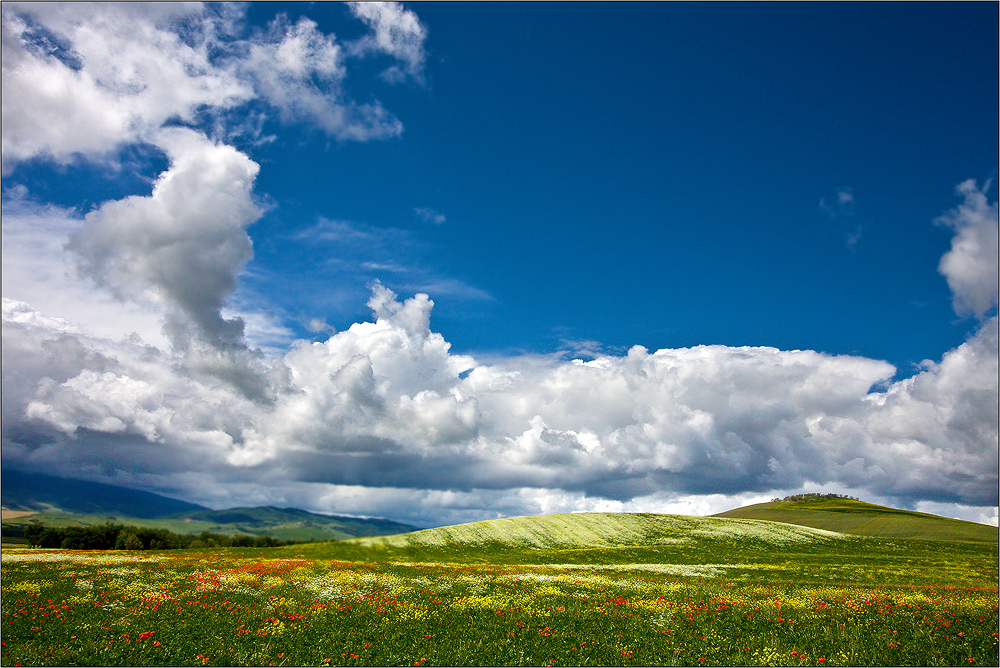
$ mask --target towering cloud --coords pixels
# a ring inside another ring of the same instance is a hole
[[[170,168],[160,175],[149,197],[135,196],[107,203],[85,216],[83,227],[71,236],[69,249],[79,254],[84,273],[122,298],[149,300],[163,304],[171,315],[178,314],[193,326],[195,335],[217,346],[236,345],[242,341],[242,322],[223,319],[219,313],[235,287],[235,278],[252,255],[252,245],[246,228],[261,216],[250,194],[259,166],[234,148],[216,144],[187,129],[175,128],[160,131],[155,139],[171,159]],[[175,330],[175,343],[183,348],[188,337]]]

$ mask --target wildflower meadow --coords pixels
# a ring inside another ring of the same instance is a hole
[[[601,555],[549,563],[517,563],[517,553],[489,562],[480,551],[451,549],[467,561],[406,560],[404,553],[354,546],[355,557],[369,549],[370,560],[336,558],[348,548],[335,543],[266,549],[228,549],[152,552],[4,549],[2,560],[2,665],[388,665],[411,666],[446,665],[998,665],[998,601],[995,546],[952,546],[854,539],[838,559],[820,552],[748,551],[734,542],[722,562],[682,563],[655,550],[630,561],[612,560],[619,552],[596,551]],[[865,558],[865,550],[881,546],[886,559]]]

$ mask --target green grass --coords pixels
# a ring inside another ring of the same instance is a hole
[[[997,543],[999,534],[996,527],[923,513],[892,508],[850,499],[835,498],[815,500],[785,500],[747,506],[715,515],[717,517],[776,521],[857,535],[944,541],[969,541]]]

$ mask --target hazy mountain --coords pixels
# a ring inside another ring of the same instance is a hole
[[[61,478],[40,474],[3,470],[0,474],[0,497],[3,507],[14,510],[52,511],[56,509],[69,513],[96,515],[121,515],[138,518],[152,519],[168,517],[191,511],[208,510],[205,507],[153,493],[99,483]]]
[[[318,514],[295,508],[248,507],[217,510],[152,493],[98,483],[4,470],[0,484],[0,495],[3,507],[10,510],[37,511],[38,515],[4,521],[5,525],[21,525],[36,519],[52,526],[87,525],[112,519],[119,523],[165,528],[180,533],[217,532],[230,534],[244,533],[299,540],[337,540],[356,537],[388,535],[415,531],[418,527],[380,518],[363,518]]]

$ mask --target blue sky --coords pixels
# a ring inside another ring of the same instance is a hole
[[[552,350],[562,339],[591,340],[626,349],[637,342],[652,348],[714,343],[804,348],[885,358],[903,369],[960,343],[975,321],[952,322],[949,290],[934,266],[950,242],[949,233],[930,222],[955,203],[954,186],[967,178],[991,179],[996,164],[996,88],[982,85],[998,74],[989,54],[997,42],[982,6],[909,8],[901,25],[901,10],[885,6],[710,7],[668,4],[651,6],[419,7],[428,29],[427,89],[394,90],[391,107],[406,125],[399,140],[297,153],[292,139],[266,147],[261,160],[293,159],[304,167],[261,172],[260,186],[281,202],[301,197],[305,180],[316,200],[274,215],[274,226],[296,228],[320,215],[406,231],[428,246],[419,260],[469,289],[435,295],[437,328],[462,350]],[[429,207],[447,219],[441,226],[427,225],[412,211]],[[365,314],[356,302],[352,313],[330,312],[331,321],[344,325]],[[371,274],[405,293],[408,275]],[[851,206],[835,205],[841,192],[852,193]],[[259,245],[258,259],[273,261]]]
[[[145,7],[4,3],[4,396],[4,465],[34,471],[63,461],[67,472],[220,505],[265,501],[338,512],[386,515],[404,499],[416,509],[403,519],[431,524],[510,514],[596,509],[712,512],[784,492],[819,489],[996,523],[996,349],[997,7],[988,3],[619,3],[271,4]],[[228,416],[182,420],[184,397],[202,396]],[[180,452],[196,452],[206,463],[190,470],[178,461]],[[160,360],[140,362],[140,341]]]

